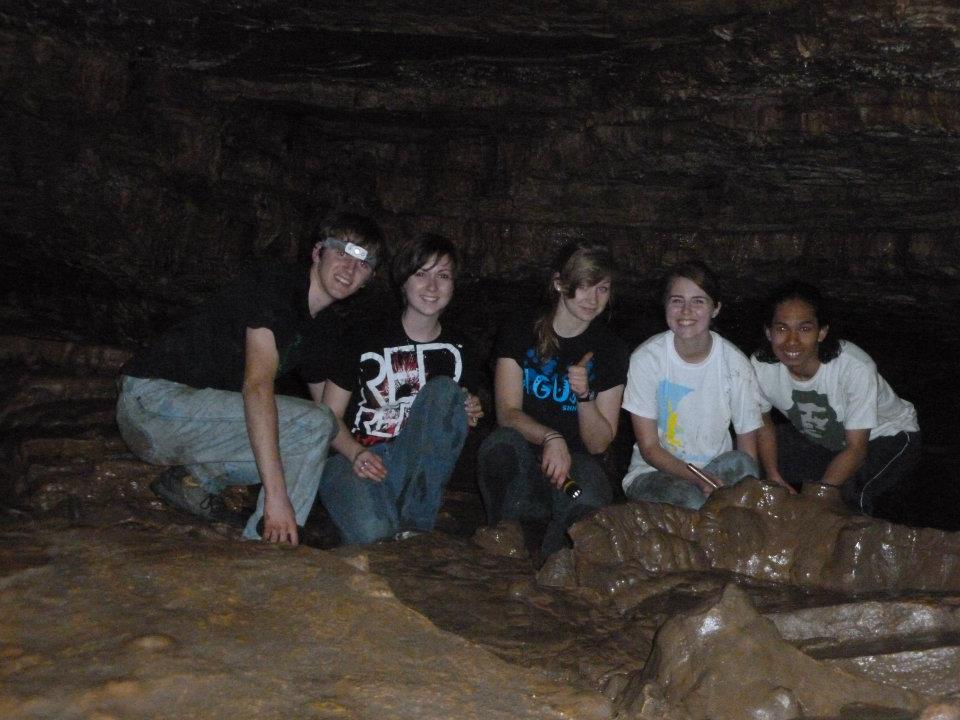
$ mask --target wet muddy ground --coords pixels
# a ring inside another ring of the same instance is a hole
[[[960,558],[943,545],[942,586],[893,585],[882,592],[845,592],[769,581],[709,566],[678,568],[660,577],[645,576],[643,598],[625,605],[582,582],[570,582],[570,569],[537,574],[531,560],[489,552],[471,539],[484,518],[469,468],[480,436],[472,438],[447,493],[436,533],[368,547],[335,549],[336,535],[319,508],[308,523],[305,554],[321,548],[385,580],[395,598],[436,625],[551,683],[603,699],[604,704],[584,706],[571,701],[582,716],[651,717],[673,711],[675,717],[698,717],[695,705],[681,706],[670,695],[668,678],[652,676],[652,658],[670,656],[666,648],[652,653],[658,632],[666,622],[721,602],[730,583],[742,589],[751,606],[767,618],[780,618],[779,627],[797,623],[807,609],[829,609],[787,644],[821,663],[840,663],[846,672],[856,668],[884,686],[917,691],[914,700],[890,700],[880,715],[847,709],[845,717],[912,717],[926,701],[960,695],[960,581],[953,585]],[[22,580],[26,571],[49,562],[46,537],[63,534],[82,546],[85,533],[129,536],[138,553],[155,537],[189,547],[198,543],[217,555],[247,552],[233,528],[205,526],[161,506],[147,487],[158,471],[130,457],[112,421],[116,371],[127,353],[117,347],[20,337],[5,337],[0,344],[0,503],[0,531],[17,551],[2,554],[3,576]],[[960,346],[957,328],[943,325],[910,333],[909,308],[899,308],[898,333],[873,337],[872,353],[897,391],[917,404],[927,444],[921,473],[885,503],[884,515],[905,525],[960,530],[960,447],[957,442],[955,362]],[[43,683],[43,674],[22,657],[51,638],[36,624],[14,643],[11,623],[6,624],[4,681]],[[870,638],[860,634],[838,635],[839,618],[853,614],[846,626],[869,625],[864,618],[878,602],[889,614],[875,612]],[[891,607],[915,619],[911,629],[885,634],[881,628],[897,625]],[[609,461],[614,468],[625,462],[630,439],[623,433]],[[38,575],[37,586],[24,585],[23,592],[50,597],[58,593]],[[253,495],[239,488],[228,498],[236,507],[249,506]],[[28,714],[18,705],[22,717],[57,717],[53,710]],[[727,335],[751,335],[747,327],[727,326]],[[642,327],[658,329],[653,318]],[[127,630],[149,634],[146,626]],[[935,618],[918,625],[917,617]],[[52,624],[48,632],[64,632]]]

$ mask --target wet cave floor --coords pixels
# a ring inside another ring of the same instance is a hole
[[[336,534],[319,507],[310,518],[303,547],[289,555],[298,559],[320,548],[356,567],[385,579],[391,596],[445,630],[546,681],[585,694],[558,700],[541,716],[607,717],[613,709],[624,717],[645,717],[640,703],[624,704],[630,685],[643,676],[658,630],[671,618],[719,600],[728,584],[739,586],[760,614],[788,613],[802,609],[877,601],[952,608],[960,606],[960,587],[897,587],[853,593],[773,582],[720,570],[684,569],[650,584],[642,599],[628,607],[568,582],[546,583],[530,560],[516,556],[519,547],[491,553],[470,540],[484,518],[470,469],[481,436],[472,437],[446,494],[436,533],[362,548],[336,548]],[[54,608],[63,606],[52,586],[29,586],[26,575],[80,549],[64,546],[51,554],[52,538],[69,538],[80,546],[104,546],[118,537],[142,554],[155,537],[168,553],[181,542],[202,565],[205,553],[259,553],[238,540],[236,529],[205,525],[165,508],[147,489],[159,471],[131,457],[119,437],[113,418],[116,372],[128,353],[116,347],[9,335],[0,341],[0,453],[0,530],[6,549],[0,556],[0,592],[26,608],[32,592]],[[918,325],[907,307],[886,317],[896,330],[847,335],[870,351],[895,390],[918,406],[926,447],[918,476],[884,499],[882,517],[904,526],[960,530],[960,443],[958,439],[956,358],[960,352],[960,330],[952,323]],[[955,697],[960,691],[960,617],[904,637],[879,638],[873,646],[863,637],[828,643],[808,653],[822,661],[905,652],[947,653],[936,662],[958,675],[951,695],[951,681],[934,681],[924,697]],[[36,683],[35,699],[44,695],[44,662],[56,664],[53,651],[42,660],[43,628],[27,630],[7,620],[0,651],[4,682]],[[13,717],[58,717],[58,705],[29,704],[27,690],[3,695]],[[609,462],[624,467],[631,439],[622,431]],[[883,715],[847,713],[845,717],[912,717],[920,705],[889,710]],[[236,488],[227,499],[237,507],[251,505],[253,493]],[[751,335],[744,326],[729,326],[723,331],[734,340]],[[103,687],[103,679],[77,678],[78,687]],[[329,696],[364,715],[338,695],[349,695],[341,687]],[[149,637],[146,627],[127,631],[130,637]],[[540,716],[535,708],[516,712],[516,717]],[[70,626],[51,625],[51,632],[70,633]],[[640,327],[656,332],[655,318]],[[407,716],[394,708],[383,716]],[[600,704],[582,700],[595,693]],[[316,717],[352,716],[321,712]],[[80,651],[64,648],[61,658]],[[276,717],[292,710],[278,706]]]

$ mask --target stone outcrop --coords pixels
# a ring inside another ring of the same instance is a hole
[[[755,611],[744,593],[734,585],[729,585],[715,605],[669,619],[658,632],[651,661],[645,669],[635,696],[626,692],[623,701],[627,712],[642,718],[652,718],[671,712],[695,720],[720,717],[731,720],[762,718],[834,717],[848,715],[859,706],[860,712],[886,710],[916,711],[921,702],[914,693],[878,684],[862,677],[818,662],[785,642],[772,622]]]
[[[623,611],[643,601],[650,591],[649,579],[678,573],[724,571],[759,580],[857,595],[895,591],[939,591],[960,592],[960,535],[927,528],[910,528],[846,512],[837,512],[803,496],[791,496],[781,487],[750,479],[714,493],[700,511],[650,503],[630,503],[603,509],[571,530],[575,543],[570,573],[562,582],[595,591],[598,596],[612,599]]]
[[[801,659],[815,678],[861,678],[848,687],[877,685],[889,712],[904,696],[935,704],[927,715],[940,719],[960,697],[960,597],[944,567],[957,536],[820,511],[806,498],[784,497],[758,483],[716,493],[701,514],[641,505],[612,507],[574,527],[575,547],[552,557],[538,575],[526,554],[524,533],[518,526],[479,533],[480,547],[467,540],[482,520],[476,490],[460,476],[445,495],[437,532],[398,542],[332,550],[349,568],[310,546],[289,552],[237,542],[237,529],[203,523],[162,506],[146,488],[158,469],[134,460],[123,446],[112,418],[115,367],[123,353],[101,346],[9,338],[0,374],[0,605],[0,713],[4,717],[59,718],[71,707],[92,717],[212,717],[208,699],[225,695],[224,714],[247,702],[262,717],[301,715],[427,717],[477,713],[497,717],[506,703],[521,717],[607,717],[613,708],[623,717],[689,719],[691,708],[728,707],[738,702],[774,717],[795,717],[805,692],[796,675],[771,676],[768,666],[742,659],[742,687],[731,688],[709,673],[698,686],[710,691],[685,708],[671,692],[693,676],[677,676],[655,647],[668,626],[678,628],[674,645],[711,663],[723,659],[690,624],[708,608],[727,607],[733,581],[750,601],[736,602],[735,623],[762,626],[762,652]],[[508,663],[507,670],[484,653],[476,654],[464,676],[449,669],[433,675],[437,654],[458,658],[458,647],[474,655],[480,647]],[[361,656],[355,645],[336,645],[344,621],[370,653],[407,653],[394,664]],[[317,514],[308,523],[308,542],[327,549],[333,545]],[[880,558],[868,572],[844,572],[843,563]],[[861,549],[856,556],[827,546],[831,536]],[[837,684],[837,708],[862,696]],[[401,627],[406,644],[380,637],[383,627]],[[241,489],[226,498],[237,509],[253,499]],[[397,620],[400,601],[416,621],[412,629]],[[287,617],[306,624],[308,635],[292,636]],[[289,665],[276,643],[295,644]],[[415,657],[425,658],[420,675],[412,675]],[[904,548],[916,551],[911,570]],[[451,651],[451,634],[463,639]]]
[[[471,644],[439,630],[418,613],[399,603],[384,580],[323,553],[204,538],[192,533],[168,533],[155,529],[79,529],[32,533],[0,531],[0,653],[3,681],[0,685],[0,716],[10,719],[111,718],[257,718],[261,720],[318,717],[369,718],[607,718],[610,705],[598,695],[564,687],[536,673],[506,663]]]

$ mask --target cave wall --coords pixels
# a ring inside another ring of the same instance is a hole
[[[117,0],[111,3],[9,1],[0,12],[0,236],[6,249],[0,261],[6,280],[3,319],[10,327],[125,340],[142,338],[243,266],[261,257],[293,257],[312,223],[331,209],[348,206],[374,214],[394,238],[430,229],[457,238],[471,278],[498,283],[526,279],[558,243],[583,234],[610,242],[634,286],[647,287],[663,265],[696,253],[748,288],[795,273],[819,280],[837,293],[893,294],[908,312],[931,299],[945,322],[960,294],[960,11],[945,1],[876,0],[624,2],[582,3],[558,13],[550,3],[506,3],[359,2],[341,9],[304,3]]]

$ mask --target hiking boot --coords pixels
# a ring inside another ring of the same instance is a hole
[[[244,527],[244,516],[228,509],[220,495],[208,493],[190,473],[183,466],[173,466],[165,470],[150,485],[151,491],[166,504],[178,510],[211,522],[224,523],[238,527]]]

